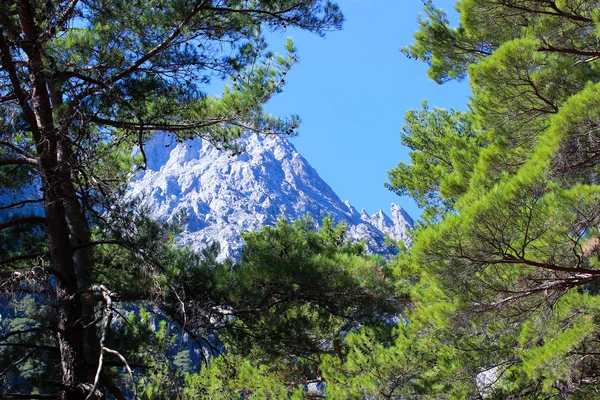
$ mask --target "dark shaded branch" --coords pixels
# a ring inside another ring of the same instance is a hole
[[[38,164],[36,159],[30,158],[15,158],[13,159],[0,159],[0,166],[17,165],[28,165],[37,166]]]
[[[292,6],[287,9],[276,12],[258,9],[246,9],[242,8],[238,9],[225,7],[203,7],[203,11],[211,11],[217,13],[235,13],[248,14],[263,15],[271,17],[287,24],[298,26],[301,25],[294,22],[292,19],[283,17],[282,15],[292,11],[301,5],[302,5],[302,1]]]
[[[568,13],[558,8],[554,1],[549,1],[544,3],[554,11],[549,11],[529,8],[524,6],[520,6],[516,5],[514,1],[510,0],[504,0],[501,4],[508,8],[526,12],[534,14],[538,14],[547,15],[558,17],[562,17],[576,21],[592,24],[595,23],[593,19],[574,14]]]
[[[127,400],[121,390],[115,383],[113,379],[114,378],[108,378],[105,376],[103,376],[103,383],[106,389],[108,389],[113,395],[117,400]]]
[[[505,304],[530,296],[537,293],[544,292],[551,290],[564,289],[568,289],[584,285],[594,280],[594,278],[583,279],[573,280],[561,280],[549,283],[545,285],[541,285],[537,287],[523,290],[513,295],[492,303],[486,306],[487,307],[493,309]]]
[[[103,81],[98,80],[86,75],[80,73],[75,71],[67,71],[61,74],[61,76],[63,76],[67,78],[73,77],[85,82],[93,84],[99,86],[105,87],[110,89],[110,85]]]
[[[589,269],[585,268],[577,268],[563,267],[548,263],[531,260],[520,257],[516,257],[508,254],[504,256],[507,263],[521,263],[527,265],[549,270],[556,271],[572,273],[577,274],[588,274],[594,276],[600,276],[600,270]]]
[[[578,267],[574,268],[570,267],[564,267],[548,263],[540,262],[519,257],[509,254],[502,254],[503,259],[490,260],[474,258],[467,255],[461,250],[459,250],[459,258],[481,265],[512,264],[523,264],[548,270],[560,272],[565,272],[575,274],[587,274],[591,276],[600,276],[600,270],[589,269]],[[588,278],[585,276],[580,276],[580,278]]]
[[[153,365],[138,363],[134,363],[128,362],[128,363],[131,368],[148,369],[154,368],[154,366]],[[114,361],[104,361],[103,364],[108,367],[122,367],[123,363],[119,361],[120,362]]]
[[[0,336],[0,341],[6,340],[8,338],[13,336],[18,335],[29,333],[37,332],[44,329],[43,328],[39,327],[38,327],[34,328],[29,329],[12,331]]]
[[[2,30],[0,30],[0,56],[1,64],[4,70],[7,71],[13,90],[24,113],[28,121],[31,130],[36,141],[39,141],[40,137],[40,133],[34,113],[28,102],[28,96],[21,86],[15,66],[14,62],[12,59],[9,46],[5,40]]]
[[[14,226],[28,224],[45,225],[47,220],[43,217],[38,217],[32,216],[34,217],[27,217],[19,218],[7,221],[3,223],[0,223],[0,231]]]
[[[16,256],[8,259],[2,260],[0,260],[0,265],[4,265],[19,261],[34,259],[40,257],[46,256],[49,254],[46,252],[39,252],[37,253],[32,253],[19,256]],[[0,277],[2,276],[0,272]]]
[[[100,241],[89,242],[78,246],[73,247],[73,251],[75,251],[86,248],[94,246],[103,245],[118,245],[127,249],[131,250],[132,246],[121,240],[102,240]],[[37,258],[47,256],[50,254],[47,252],[37,252],[14,257],[4,260],[0,260],[0,265],[5,265],[14,262]],[[0,275],[1,278],[1,272]]]
[[[544,96],[542,94],[539,90],[539,89],[536,85],[531,79],[530,77],[526,77],[525,81],[532,89],[536,97],[540,99],[543,102],[550,107],[551,107],[555,114],[559,110],[557,105],[548,99]]]
[[[0,343],[0,347],[8,347],[10,346],[34,349],[45,351],[55,352],[59,352],[59,348],[58,347],[39,345],[24,343]]]
[[[268,312],[270,308],[280,303],[286,302],[290,300],[289,298],[284,298],[282,299],[274,299],[270,301],[265,305],[261,307],[253,308],[239,309],[235,310],[222,309],[218,307],[214,307],[210,309],[211,313],[224,316],[233,316],[243,314],[265,313]]]
[[[4,146],[27,158],[32,158],[33,160],[33,156],[29,153],[22,149],[12,143],[5,141],[0,141],[0,146]]]
[[[139,398],[137,394],[137,390],[136,383],[135,381],[133,372],[129,364],[125,358],[122,354],[115,350],[110,349],[106,347],[102,347],[102,351],[115,355],[121,360],[125,367],[129,375],[132,382],[131,390],[133,391],[133,398],[136,400],[140,399]]]
[[[75,251],[95,246],[104,245],[117,245],[123,247],[127,249],[129,249],[132,247],[128,243],[122,240],[117,240],[110,239],[106,240],[102,240],[85,243],[81,245],[77,246],[74,246],[73,249]]]
[[[549,52],[569,54],[576,55],[592,57],[600,57],[600,51],[595,51],[581,50],[573,48],[558,47],[550,45],[546,45],[538,48],[537,51],[544,52]]]
[[[118,121],[97,117],[92,117],[90,120],[96,124],[109,126],[122,129],[138,130],[161,131],[172,131],[170,132],[184,131],[209,127],[221,123],[226,122],[226,120],[221,118],[217,118],[195,123],[183,124],[170,124],[166,123],[152,124],[146,124],[124,121]]]
[[[169,35],[161,42],[135,61],[128,67],[101,83],[101,86],[108,87],[123,78],[135,72],[138,68],[157,54],[166,48],[182,33],[183,29],[202,8],[201,6],[202,2],[199,2],[191,11],[189,15],[180,22],[170,35]],[[92,94],[96,91],[95,88],[90,88],[81,93],[76,100],[79,101]],[[96,85],[100,84],[99,80]]]
[[[12,94],[9,95],[1,96],[0,97],[0,104],[7,103],[16,100],[18,100],[18,98],[16,95]]]
[[[146,169],[148,164],[147,159],[146,153],[144,149],[143,136],[144,131],[142,127],[138,133],[138,144],[140,151],[141,154],[143,158],[143,166],[140,168],[144,170]]]
[[[31,351],[32,352],[29,352],[19,359],[13,362],[6,368],[2,371],[0,373],[0,378],[8,373],[12,368],[17,366],[28,360],[35,352]]]
[[[15,203],[0,207],[0,210],[4,210],[12,208],[16,208],[21,207],[27,204],[43,202],[43,199],[38,199],[32,200],[34,199],[30,200],[26,200],[20,201]]]
[[[4,398],[7,399],[56,399],[58,398],[58,394],[28,394],[8,393],[0,393],[0,399]]]
[[[49,26],[41,37],[41,41],[45,41],[53,37],[60,28],[64,26],[67,21],[72,18],[79,0],[72,0],[69,4],[65,9],[61,16],[58,17],[57,22],[53,25]]]

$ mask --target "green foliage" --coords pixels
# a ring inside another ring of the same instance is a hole
[[[428,75],[439,84],[452,79],[463,79],[466,75],[466,71],[468,64],[490,53],[490,44],[475,41],[463,26],[456,28],[450,27],[446,13],[436,8],[431,0],[426,0],[425,5],[425,16],[419,16],[419,29],[415,34],[415,43],[401,50],[409,57],[424,61],[430,66]]]
[[[328,398],[336,399],[359,398],[391,398],[416,397],[425,399],[450,397],[450,392],[445,396],[436,395],[447,391],[450,387],[440,384],[441,376],[434,371],[447,371],[446,365],[452,361],[449,353],[441,351],[443,347],[438,343],[432,343],[429,337],[423,339],[412,335],[411,328],[400,325],[391,342],[385,343],[367,330],[351,334],[345,339],[350,349],[343,360],[330,357],[326,359],[323,366],[324,374],[328,383],[326,391]]]
[[[33,393],[44,393],[53,386],[46,382],[57,378],[56,371],[51,368],[57,362],[58,356],[51,326],[55,322],[52,317],[52,310],[47,306],[40,307],[40,302],[43,298],[29,295],[13,299],[9,302],[2,302],[2,315],[0,315],[0,336],[4,344],[0,349],[0,383],[2,387],[12,391],[29,390]]]
[[[424,101],[422,110],[417,111],[411,110],[406,115],[406,124],[401,135],[401,143],[410,149],[411,165],[402,162],[388,173],[390,182],[385,186],[400,195],[410,195],[424,211],[422,216],[426,220],[435,220],[452,208],[457,198],[467,190],[469,178],[484,140],[473,131],[469,115],[454,110],[432,109]]]
[[[322,355],[335,354],[341,356],[342,335],[360,325],[376,327],[384,333],[386,317],[399,312],[400,305],[393,293],[392,272],[381,258],[364,255],[364,244],[347,242],[345,225],[334,225],[331,219],[325,217],[321,228],[316,231],[314,221],[307,217],[292,224],[280,219],[275,227],[265,227],[261,231],[245,234],[246,247],[241,261],[231,267],[231,271],[216,278],[222,296],[212,308],[213,321],[228,351],[196,376],[188,376],[188,396],[197,396],[230,398],[231,393],[251,394],[257,398],[285,398],[303,389],[303,384],[322,379],[318,365]],[[188,325],[193,328],[195,321],[188,321]],[[188,297],[196,295],[189,291]]]
[[[242,300],[246,308],[250,304],[257,308],[268,307],[269,313],[240,315],[248,333],[267,339],[285,338],[285,342],[265,343],[265,352],[277,351],[278,346],[291,346],[293,354],[302,355],[301,349],[317,351],[320,346],[318,342],[326,332],[341,332],[358,320],[366,322],[374,317],[376,310],[385,311],[390,307],[384,302],[389,289],[386,279],[389,273],[381,259],[360,256],[364,245],[346,243],[344,225],[333,226],[332,220],[325,218],[319,231],[315,231],[311,220],[298,221],[293,226],[281,220],[275,228],[266,227],[262,231],[245,235],[247,246],[242,260],[233,270],[232,275],[236,287],[229,291],[232,303]],[[338,315],[341,319],[331,318]]]
[[[186,380],[186,386],[183,397],[185,399],[237,399],[241,398],[256,399],[302,399],[303,389],[299,388],[294,390],[289,388],[285,383],[287,379],[285,371],[272,371],[265,365],[255,367],[248,360],[233,356],[223,356],[212,361],[207,368],[197,375],[187,375]]]
[[[128,179],[148,162],[143,144],[157,132],[172,135],[179,141],[200,137],[229,152],[242,152],[237,140],[246,132],[293,135],[299,126],[299,117],[279,118],[264,112],[264,105],[283,89],[287,74],[299,57],[291,39],[287,41],[283,56],[269,51],[265,32],[281,32],[290,27],[321,35],[341,27],[343,17],[337,5],[328,1],[262,0],[245,1],[122,0],[9,0],[0,2],[0,296],[25,301],[27,292],[44,307],[44,316],[3,312],[0,342],[2,397],[23,397],[39,391],[41,395],[67,399],[133,397],[136,385],[140,398],[180,398],[185,373],[198,372],[198,349],[210,348],[209,356],[221,349],[216,332],[280,322],[274,315],[250,322],[226,313],[244,307],[263,312],[258,294],[267,295],[266,284],[279,285],[289,299],[302,292],[308,299],[297,298],[288,313],[302,328],[319,327],[316,331],[330,329],[323,314],[311,311],[309,294],[297,290],[307,284],[296,270],[283,282],[272,273],[264,279],[256,274],[273,272],[250,267],[234,268],[232,261],[216,262],[217,247],[211,245],[199,254],[175,246],[178,223],[162,225],[150,220],[138,204],[127,204],[121,196]],[[329,240],[340,240],[343,230],[330,224]],[[209,94],[215,80],[223,83],[221,95]],[[193,343],[188,349],[175,344],[176,335]],[[36,353],[28,350],[35,339],[45,350]],[[235,296],[257,289],[247,300]],[[292,325],[282,328],[268,326],[276,331],[290,332]],[[133,370],[122,369],[126,359],[133,365]],[[336,312],[348,311],[338,300]],[[237,281],[252,278],[254,283]],[[16,336],[27,342],[14,342]]]
[[[597,396],[598,340],[600,335],[598,305],[600,192],[598,188],[598,75],[598,1],[565,1],[556,2],[487,0],[463,0],[455,4],[460,14],[460,27],[451,28],[445,15],[428,2],[415,42],[406,50],[408,55],[430,63],[430,76],[440,82],[469,75],[472,93],[468,115],[427,108],[407,113],[407,124],[401,140],[411,148],[411,165],[403,164],[390,172],[390,188],[401,194],[410,194],[424,210],[424,222],[414,235],[414,246],[396,261],[397,294],[410,301],[409,324],[398,328],[395,341],[376,339],[366,330],[349,336],[345,362],[328,359],[324,366],[332,398],[388,398],[433,397],[509,399],[516,398],[591,398]]]

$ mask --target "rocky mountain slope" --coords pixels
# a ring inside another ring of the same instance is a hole
[[[357,240],[365,239],[369,252],[389,254],[391,250],[385,244],[385,233],[396,239],[408,241],[407,231],[413,227],[413,220],[399,205],[392,204],[392,218],[381,211],[369,216],[364,210],[360,213],[347,202],[343,202],[321,178],[285,137],[249,135],[241,140],[245,150],[242,154],[233,156],[220,150],[200,139],[177,143],[172,135],[162,134],[154,137],[144,148],[149,162],[146,170],[140,172],[130,186],[128,196],[141,199],[142,205],[150,209],[154,218],[168,220],[178,215],[185,215],[184,224],[185,230],[180,239],[181,243],[196,249],[215,240],[221,244],[221,256],[237,256],[244,244],[240,232],[258,229],[262,226],[274,224],[280,215],[292,222],[308,213],[318,222],[329,213],[336,222],[345,222],[348,226],[350,236]]]

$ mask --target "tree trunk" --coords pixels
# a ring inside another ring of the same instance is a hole
[[[90,239],[89,227],[83,209],[76,196],[71,169],[72,156],[67,129],[57,129],[60,125],[66,127],[60,117],[56,120],[56,113],[62,101],[60,92],[49,93],[49,88],[54,88],[52,78],[46,75],[36,23],[29,0],[21,0],[19,4],[19,18],[25,42],[22,46],[26,54],[31,88],[31,104],[21,104],[28,118],[32,133],[35,139],[43,188],[51,266],[56,278],[56,305],[58,324],[57,337],[61,358],[63,391],[60,399],[76,400],[85,399],[87,394],[83,384],[92,384],[96,369],[99,351],[95,324],[92,323],[94,304],[91,296],[81,292],[88,288],[91,282],[92,261],[89,248],[74,252],[73,247],[88,243]],[[23,90],[19,87],[15,87],[15,94]]]
[[[62,197],[60,191],[62,178],[54,176],[52,172],[42,171],[45,176],[44,187],[46,191],[45,198],[45,206],[47,222],[51,264],[56,273],[56,304],[58,325],[57,336],[61,356],[63,393],[61,399],[85,399],[85,393],[80,384],[86,382],[89,375],[86,360],[84,356],[85,352],[83,336],[82,311],[81,298],[77,296],[78,288],[73,259],[73,253],[68,231]]]

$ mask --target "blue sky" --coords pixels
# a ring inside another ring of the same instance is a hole
[[[398,49],[412,42],[412,37],[417,27],[417,15],[422,12],[422,2],[417,0],[338,0],[346,19],[343,31],[330,33],[324,38],[302,32],[293,31],[281,35],[281,40],[292,35],[301,60],[288,75],[283,93],[276,96],[266,107],[267,111],[279,116],[299,114],[302,120],[300,135],[292,140],[298,150],[343,200],[348,200],[360,211],[362,207],[371,214],[381,209],[389,215],[391,202],[397,202],[415,218],[421,213],[411,199],[398,196],[384,188],[388,171],[400,161],[408,161],[408,150],[401,147],[399,135],[405,114],[410,108],[419,108],[425,98],[431,106],[464,110],[470,94],[467,82],[438,85],[427,77],[427,65],[404,56]],[[437,0],[435,5],[453,13],[453,0]]]

